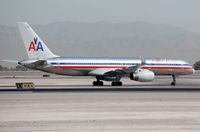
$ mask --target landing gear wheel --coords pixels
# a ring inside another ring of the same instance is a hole
[[[97,81],[93,81],[93,86],[97,86],[98,82],[97,84]]]
[[[171,86],[175,86],[176,85],[175,82],[171,82]]]
[[[103,81],[100,81],[99,84],[99,86],[103,86]]]
[[[117,86],[117,83],[116,82],[112,82],[111,85],[113,86]]]
[[[112,82],[112,84],[110,85],[115,86],[122,86],[122,82],[120,81],[116,81],[118,82]]]
[[[98,84],[98,82],[97,81],[93,81],[93,86],[97,86]]]
[[[118,86],[122,86],[122,82],[120,81],[116,83],[118,83]]]
[[[103,86],[103,82],[101,81],[94,81],[93,84],[93,86]]]

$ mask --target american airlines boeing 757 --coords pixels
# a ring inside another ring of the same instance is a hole
[[[18,22],[19,29],[25,46],[26,51],[28,55],[28,59],[20,61],[17,63],[25,67],[56,74],[72,76],[92,76],[96,77],[96,81],[92,82],[94,86],[103,86],[103,81],[112,81],[111,86],[122,86],[122,82],[120,81],[122,77],[128,77],[132,80],[142,82],[149,82],[153,81],[156,75],[163,75],[172,76],[173,80],[170,85],[176,85],[176,77],[183,75],[189,75],[194,73],[193,67],[188,63],[182,60],[173,59],[167,58],[144,58],[140,57],[136,58],[128,57],[61,57],[52,53],[46,45],[26,22]]]

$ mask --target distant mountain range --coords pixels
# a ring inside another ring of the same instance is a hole
[[[99,22],[94,23],[74,22],[60,22],[56,23],[42,25],[31,25],[38,34],[48,46],[54,53],[63,56],[134,56],[163,57],[178,58],[183,59],[191,63],[193,63],[200,59],[200,35],[186,30],[185,29],[162,24],[154,24],[146,22],[115,23]],[[24,47],[23,43],[19,34],[18,28],[14,27],[0,26],[0,59],[14,59],[18,60],[27,58]]]

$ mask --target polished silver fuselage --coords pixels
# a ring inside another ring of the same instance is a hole
[[[119,69],[124,69],[125,73],[124,71],[123,77],[129,75],[134,72],[131,68],[132,67],[138,67],[141,63],[141,59],[139,58],[127,57],[56,57],[54,58],[46,59],[44,64],[40,65],[36,65],[32,63],[36,61],[38,61],[34,59],[21,61],[21,65],[31,68],[47,72],[52,73],[63,75],[74,76],[90,76],[90,72],[96,69],[109,69],[112,71]],[[193,74],[194,70],[191,65],[184,61],[180,60],[164,58],[145,58],[145,64],[140,67],[142,69],[147,69],[154,72],[155,75],[177,75],[175,76]]]

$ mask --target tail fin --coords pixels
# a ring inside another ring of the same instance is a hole
[[[24,22],[18,22],[18,26],[24,43],[26,50],[27,53],[30,60],[31,59],[36,58],[41,60],[44,59],[50,58],[57,57],[57,55],[54,55],[48,48],[45,44],[34,31],[29,25],[28,23]]]

